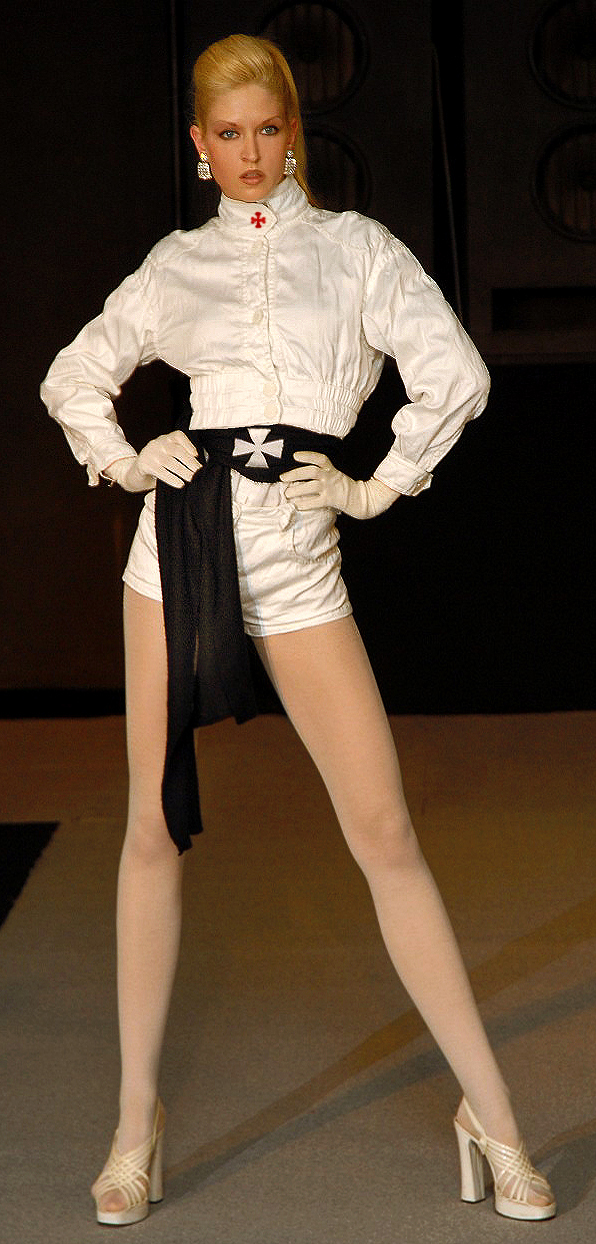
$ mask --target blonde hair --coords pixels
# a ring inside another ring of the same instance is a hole
[[[276,45],[267,39],[243,34],[235,34],[213,43],[205,49],[195,62],[193,69],[194,120],[199,129],[205,129],[208,114],[215,98],[220,94],[255,82],[271,92],[280,102],[286,121],[296,118],[298,125],[296,137],[293,147],[297,165],[294,177],[307,195],[310,202],[314,202],[306,177],[306,150],[297,89],[287,61]]]

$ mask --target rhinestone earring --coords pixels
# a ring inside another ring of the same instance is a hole
[[[292,149],[288,149],[285,159],[284,174],[287,176],[293,176],[296,170],[297,162],[294,153]]]
[[[212,179],[212,174],[207,154],[201,150],[199,153],[199,161],[197,165],[197,173],[200,180],[208,180]]]

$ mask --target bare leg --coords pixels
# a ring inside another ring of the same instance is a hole
[[[294,725],[317,766],[326,785],[348,845],[368,880],[384,940],[397,972],[445,1056],[487,1133],[505,1144],[516,1146],[520,1139],[507,1088],[490,1047],[448,916],[414,834],[404,797],[399,766],[389,725],[369,662],[352,617],[316,627],[257,640],[256,647]]]
[[[124,616],[126,663],[127,735],[130,783],[128,821],[119,870],[117,914],[118,952],[118,998],[122,1071],[118,1144],[121,1154],[134,1149],[151,1135],[155,1112],[160,1054],[179,949],[182,861],[167,831],[161,805],[161,783],[165,750],[167,718],[167,667],[162,605],[125,587]],[[117,1192],[103,1202],[103,1209],[121,1209]]]

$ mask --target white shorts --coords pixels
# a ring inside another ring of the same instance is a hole
[[[240,593],[245,633],[259,636],[296,630],[324,623],[351,614],[352,610],[340,571],[341,566],[335,510],[329,509],[300,512],[283,497],[281,485],[256,483],[231,470],[233,520]],[[162,599],[155,529],[155,491],[147,493],[123,578],[125,583],[141,594],[156,600]]]

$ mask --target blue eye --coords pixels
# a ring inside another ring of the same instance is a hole
[[[223,131],[220,135],[220,138],[225,139],[236,136],[236,131],[232,129],[228,129]]]
[[[263,133],[267,135],[276,135],[279,131],[279,127],[273,124],[263,127]]]

